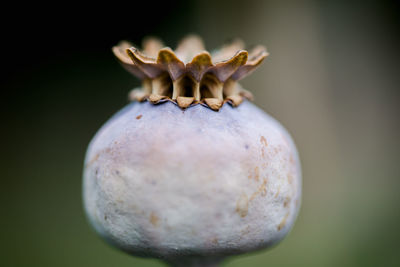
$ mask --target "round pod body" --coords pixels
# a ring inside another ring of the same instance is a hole
[[[298,155],[294,144],[288,132],[273,118],[248,101],[236,107],[226,104],[217,112],[198,104],[183,110],[174,103],[167,101],[157,105],[146,102],[133,102],[116,114],[100,129],[91,142],[87,151],[84,170],[84,205],[91,223],[100,235],[113,244],[135,255],[172,259],[183,256],[215,257],[245,252],[268,247],[280,241],[292,227],[299,209],[301,193],[301,173]]]

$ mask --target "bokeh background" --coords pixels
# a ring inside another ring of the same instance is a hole
[[[259,70],[241,83],[255,94],[255,103],[282,122],[293,136],[301,156],[304,180],[302,208],[295,226],[288,237],[278,246],[269,250],[231,258],[222,266],[400,266],[400,148],[399,91],[400,5],[398,1],[224,1],[175,1],[109,4],[102,7],[98,4],[88,7],[68,3],[54,5],[18,4],[2,10],[12,16],[2,18],[1,126],[0,253],[0,266],[121,266],[164,266],[159,261],[131,257],[110,247],[97,236],[87,223],[82,206],[81,185],[83,161],[86,147],[98,128],[114,113],[126,104],[128,91],[140,83],[122,69],[109,49],[121,39],[128,39],[139,45],[145,35],[157,35],[173,48],[186,33],[197,33],[204,37],[208,48],[214,48],[232,37],[241,37],[248,45],[265,44],[271,55]]]

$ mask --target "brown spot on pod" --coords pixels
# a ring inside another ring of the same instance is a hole
[[[267,179],[263,179],[263,183],[258,187],[257,191],[252,194],[250,198],[250,202],[251,201],[259,194],[262,196],[266,196],[267,192],[266,186],[267,182]]]
[[[280,231],[286,224],[287,219],[289,215],[289,213],[286,213],[284,217],[277,227],[277,230]]]
[[[150,215],[150,216],[149,220],[152,225],[156,227],[157,225],[158,227],[159,222],[159,218],[153,211]]]
[[[263,136],[261,136],[260,141],[262,146],[261,147],[261,152],[263,159],[265,156],[265,149],[268,145],[268,144],[265,137]]]
[[[261,136],[260,141],[266,148],[268,145],[266,138],[263,136]]]
[[[249,176],[247,176],[249,180],[250,178],[250,180],[254,178],[255,181],[259,181],[260,174],[259,167],[257,166],[253,169],[255,170],[249,170],[248,175]]]
[[[287,178],[289,184],[292,184],[293,182],[293,175],[290,173],[288,173]]]
[[[142,118],[142,115],[139,115],[135,118],[138,120]]]
[[[257,167],[259,166],[255,167],[254,172],[254,177],[256,181],[259,181],[259,167]]]
[[[261,194],[261,196],[266,196],[267,192],[266,186],[267,182],[267,179],[264,179],[263,182],[260,187],[259,190]]]
[[[261,168],[264,169],[266,169],[268,165],[268,162],[265,162],[261,164]]]
[[[290,197],[286,197],[283,204],[284,207],[288,207],[289,203],[290,205],[291,198]]]
[[[101,152],[97,153],[86,165],[86,166],[90,166],[91,165],[96,161],[97,161],[100,156]]]
[[[292,165],[295,165],[295,160],[293,155],[291,153],[290,156],[289,160]]]
[[[247,196],[244,192],[239,198],[236,205],[236,211],[239,215],[241,217],[245,217],[248,213],[248,203],[249,201]]]

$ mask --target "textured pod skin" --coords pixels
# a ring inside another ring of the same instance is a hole
[[[171,102],[155,105],[146,102],[133,102],[111,118],[99,131],[90,143],[86,156],[84,172],[84,203],[88,217],[98,233],[111,243],[135,255],[156,257],[168,259],[184,255],[205,256],[221,256],[240,253],[268,247],[280,241],[290,230],[298,213],[301,194],[301,169],[295,145],[287,132],[277,121],[246,100],[238,107],[234,108],[226,103],[218,113],[198,104],[183,111]]]

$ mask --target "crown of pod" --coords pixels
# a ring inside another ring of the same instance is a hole
[[[189,35],[181,41],[175,51],[168,47],[164,47],[163,43],[158,38],[146,38],[143,43],[143,48],[141,52],[126,40],[113,47],[113,52],[124,68],[142,81],[142,87],[131,91],[130,96],[131,100],[143,101],[147,100],[153,103],[157,103],[167,100],[174,101],[180,108],[186,108],[195,104],[202,104],[218,111],[225,102],[230,102],[233,106],[237,106],[242,102],[243,98],[252,99],[252,94],[241,87],[237,82],[248,75],[257,68],[268,55],[264,46],[256,46],[249,52],[243,49],[245,44],[240,40],[235,40],[212,53],[206,52],[201,38],[195,35]]]

